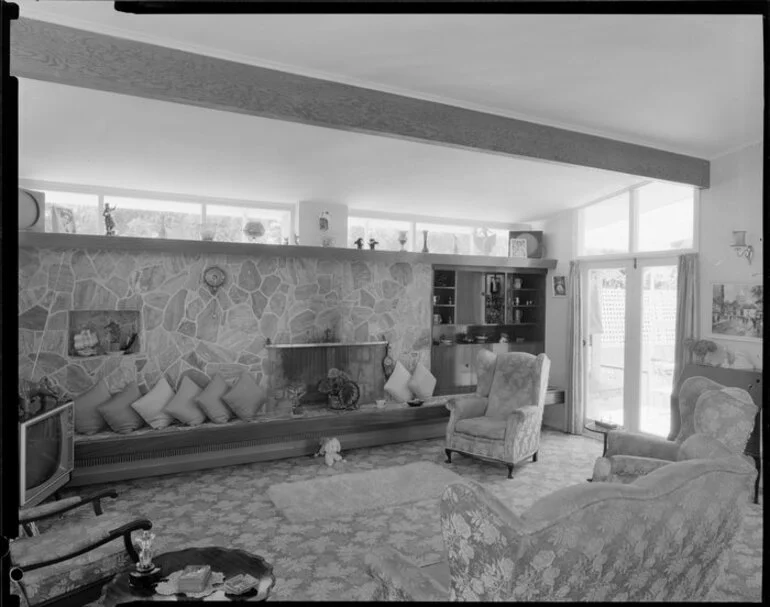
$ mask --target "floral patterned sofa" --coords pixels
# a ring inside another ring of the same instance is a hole
[[[394,550],[384,549],[367,557],[368,570],[378,583],[374,598],[381,600],[524,601],[692,601],[706,598],[722,570],[727,552],[740,528],[756,471],[745,457],[731,454],[727,457],[681,461],[663,467],[631,483],[586,483],[564,488],[541,499],[520,515],[509,510],[506,505],[475,482],[453,483],[445,489],[440,506],[441,525],[448,562],[432,566],[433,572],[419,567]]]

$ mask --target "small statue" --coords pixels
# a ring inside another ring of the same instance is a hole
[[[297,383],[288,387],[287,391],[292,404],[292,416],[301,416],[304,414],[304,410],[300,402],[301,398],[306,394],[306,388],[303,384]]]
[[[323,211],[319,217],[319,231],[325,232],[329,230],[329,225],[330,213],[327,211]]]
[[[354,241],[354,243],[356,246],[358,250],[362,250],[364,242],[363,238],[361,237],[360,237]]]
[[[129,571],[129,585],[135,587],[148,588],[159,581],[162,573],[161,569],[152,562],[151,558],[153,553],[152,544],[155,538],[155,534],[148,530],[144,530],[137,540],[140,549],[138,562],[136,564],[135,571]]]
[[[104,207],[103,214],[105,223],[106,235],[109,236],[115,236],[115,223],[113,219],[111,213],[118,207],[110,207],[109,203],[106,203]]]
[[[373,238],[370,238],[368,242],[370,249],[371,250],[375,250],[375,246],[380,243]]]

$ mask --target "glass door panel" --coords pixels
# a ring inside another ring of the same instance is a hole
[[[641,266],[642,296],[642,339],[640,391],[640,431],[664,437],[670,432],[670,398],[672,393],[677,301],[677,266],[673,265]]]
[[[586,383],[586,418],[596,420],[601,419],[624,425],[626,325],[626,299],[627,271],[625,267],[587,268],[584,284],[585,304],[584,311],[584,324],[586,339],[585,357]]]

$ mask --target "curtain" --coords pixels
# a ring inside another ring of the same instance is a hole
[[[682,254],[678,259],[677,288],[677,307],[675,337],[675,356],[672,388],[676,390],[682,372],[686,364],[691,363],[691,353],[686,344],[686,340],[695,339],[698,333],[698,326],[697,322],[699,299],[698,270],[698,254]]]
[[[570,264],[568,284],[569,285],[568,298],[569,309],[568,314],[568,338],[570,358],[570,382],[567,401],[567,432],[575,434],[582,434],[585,411],[584,392],[584,340],[582,306],[580,269],[579,262],[571,260]]]

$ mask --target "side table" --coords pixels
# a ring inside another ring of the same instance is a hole
[[[234,601],[263,601],[268,597],[275,583],[272,565],[266,562],[264,558],[242,550],[216,547],[198,547],[156,555],[152,562],[161,567],[164,578],[175,571],[181,570],[188,565],[210,565],[213,572],[222,572],[226,579],[239,574],[249,574],[258,579],[269,578],[270,582],[266,590],[260,593],[251,592],[238,596],[227,596],[227,599]],[[132,568],[118,574],[107,584],[103,587],[100,603],[106,607],[134,601],[150,601],[163,600],[168,601],[171,597],[158,595],[151,589],[146,590],[135,588],[129,585],[129,573]]]
[[[607,448],[608,434],[610,430],[623,430],[623,426],[618,426],[614,428],[608,428],[598,425],[593,421],[585,424],[584,428],[592,432],[599,433],[603,434],[603,445],[602,458],[606,454]],[[590,482],[593,480],[589,478],[588,481]]]

